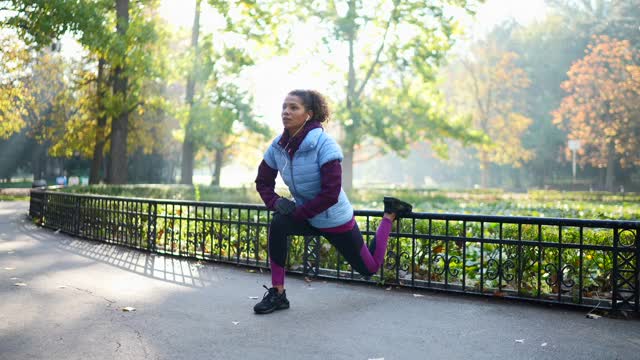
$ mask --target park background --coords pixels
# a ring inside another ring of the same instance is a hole
[[[0,1],[0,58],[0,187],[28,186],[37,178],[54,185],[59,177],[76,177],[97,186],[69,188],[73,191],[117,195],[222,201],[260,202],[252,188],[257,166],[270,140],[281,131],[280,104],[289,89],[314,88],[326,94],[335,113],[326,128],[343,146],[344,187],[359,207],[376,208],[382,195],[392,193],[413,200],[418,210],[623,219],[638,219],[637,194],[640,187],[640,9],[632,0],[464,1],[267,1],[13,1]]]

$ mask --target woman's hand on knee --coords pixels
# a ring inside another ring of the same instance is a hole
[[[283,215],[288,215],[294,212],[296,208],[296,203],[286,198],[285,198],[280,197],[276,202],[274,207],[277,212]]]

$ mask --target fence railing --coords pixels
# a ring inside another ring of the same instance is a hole
[[[384,266],[373,277],[365,278],[356,273],[323,238],[292,236],[287,265],[287,271],[323,277],[471,294],[519,299],[536,302],[564,304],[615,311],[639,313],[639,295],[640,221],[593,220],[452,214],[415,213],[408,217],[395,221]],[[267,235],[272,213],[263,206],[256,205],[145,199],[82,195],[33,190],[31,194],[30,214],[40,225],[80,237],[161,253],[268,269]],[[382,211],[356,211],[355,215],[366,241],[371,241],[382,216]]]

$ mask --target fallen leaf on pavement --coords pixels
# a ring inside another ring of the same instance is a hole
[[[127,312],[131,312],[136,311],[136,308],[132,307],[128,307],[130,306],[122,308],[122,311]]]
[[[424,295],[420,294],[413,294],[414,297],[424,297]]]
[[[392,290],[392,287],[390,286],[388,287],[384,290],[388,291]]]
[[[256,300],[260,297],[256,296],[249,296],[248,298],[251,299]]]
[[[54,232],[56,234],[60,233],[61,229],[59,229]]]
[[[238,325],[240,323],[237,321],[233,321],[231,322],[235,325]]]
[[[308,277],[305,277],[304,280],[306,283],[311,283],[312,281],[313,280]]]
[[[515,342],[520,343],[524,343],[525,339],[516,339]]]
[[[542,343],[541,346],[542,347],[548,346],[547,345],[546,341],[545,343]]]
[[[250,273],[254,273],[257,271],[253,269],[247,269],[246,271]]]
[[[26,283],[18,282],[19,283],[15,283],[14,286],[16,286],[23,287],[28,285]]]
[[[598,319],[602,316],[595,314],[590,313],[586,315],[587,318],[592,319]]]

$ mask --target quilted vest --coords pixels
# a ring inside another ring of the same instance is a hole
[[[308,133],[291,159],[284,148],[278,144],[281,136],[276,137],[265,153],[264,160],[272,169],[277,169],[284,182],[288,187],[298,206],[302,205],[314,198],[321,190],[321,177],[320,168],[326,163],[333,160],[343,160],[343,155],[340,148],[334,140],[324,132],[322,128],[315,128]],[[353,208],[342,188],[337,203],[309,220],[310,224],[317,228],[329,228],[342,225],[350,221],[353,216]]]

